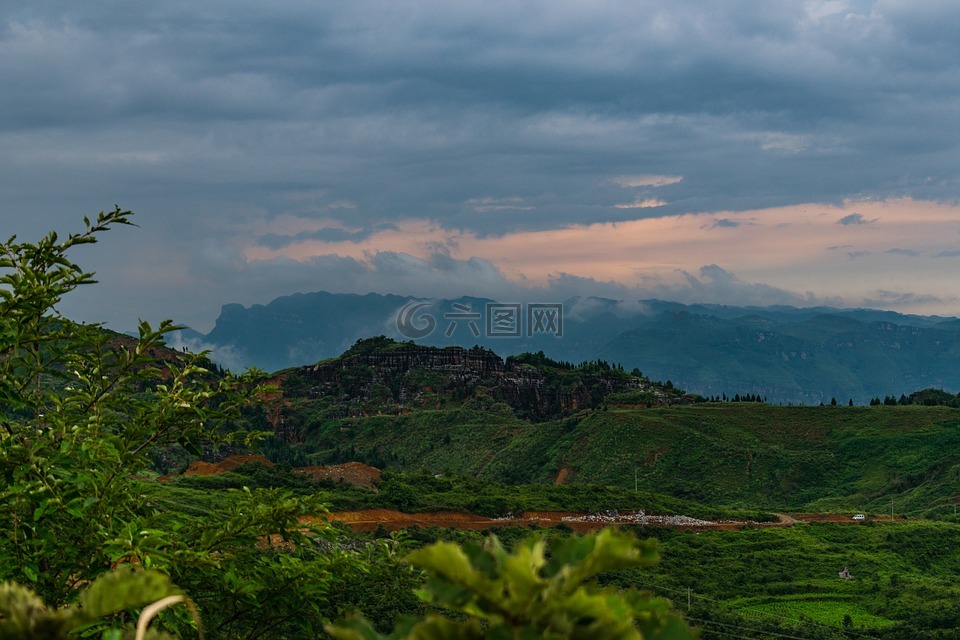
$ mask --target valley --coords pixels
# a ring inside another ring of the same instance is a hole
[[[532,530],[562,536],[613,525],[659,541],[662,562],[651,568],[618,572],[604,578],[608,584],[646,588],[671,599],[689,618],[705,627],[704,637],[723,638],[724,625],[733,625],[753,637],[838,638],[848,637],[891,638],[948,637],[960,617],[955,577],[960,569],[960,525],[948,516],[929,519],[890,517],[877,513],[855,522],[849,513],[769,513],[720,508],[647,492],[585,484],[556,485],[548,484],[509,485],[457,475],[447,476],[386,471],[373,489],[347,481],[320,480],[287,465],[251,461],[214,475],[184,475],[171,479],[162,494],[183,503],[201,505],[218,501],[230,490],[277,488],[324,495],[331,512],[300,519],[303,524],[331,522],[348,540],[361,535],[373,540],[396,538],[413,548],[438,540],[468,541],[494,532],[508,543]],[[659,520],[637,521],[629,513],[644,504],[646,514],[657,514]],[[846,567],[852,577],[846,581],[837,574]],[[693,514],[700,522],[694,524],[679,514]],[[703,524],[708,517],[717,524]]]
[[[613,525],[659,541],[662,560],[654,569],[624,571],[605,578],[613,584],[646,588],[672,600],[710,638],[726,638],[733,632],[752,638],[947,638],[960,624],[960,518],[956,514],[960,485],[960,409],[922,401],[951,401],[951,395],[929,392],[912,395],[902,404],[780,406],[747,396],[725,401],[708,400],[600,360],[577,364],[555,361],[541,353],[501,359],[487,349],[437,348],[379,338],[360,341],[339,357],[270,375],[277,391],[247,420],[274,433],[261,447],[267,457],[237,465],[225,460],[216,472],[170,477],[166,489],[183,501],[203,503],[219,492],[242,488],[287,490],[323,496],[329,511],[302,517],[302,523],[330,523],[345,536],[400,539],[413,548],[438,540],[468,541],[493,532],[508,542],[532,530],[562,537]]]

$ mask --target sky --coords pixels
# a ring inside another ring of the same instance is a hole
[[[101,282],[62,301],[61,310],[76,320],[101,321],[120,331],[168,317],[204,332],[211,328],[223,303],[260,304],[290,293],[318,291],[555,301],[574,295],[734,304],[869,307],[924,314],[960,315],[960,110],[960,4],[953,0],[660,0],[440,1],[195,0],[66,2],[0,2],[0,235],[28,240],[82,228],[82,217],[118,206],[135,211],[139,228],[117,228],[72,256]]]

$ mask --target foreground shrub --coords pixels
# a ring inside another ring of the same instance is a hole
[[[389,637],[378,634],[366,620],[357,616],[326,630],[341,640],[520,639],[642,640],[683,640],[696,637],[679,615],[671,611],[669,601],[632,589],[601,588],[587,581],[599,573],[619,569],[648,566],[658,561],[656,541],[639,542],[635,537],[610,528],[597,534],[555,540],[549,545],[540,535],[532,535],[521,541],[512,554],[506,551],[495,535],[488,537],[482,545],[439,542],[411,553],[407,561],[426,571],[429,577],[419,597],[448,615],[428,614],[424,619],[404,618]]]

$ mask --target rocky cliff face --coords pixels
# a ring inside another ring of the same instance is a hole
[[[648,392],[657,395],[659,387],[645,379],[616,369],[601,370],[542,368],[512,359],[504,360],[492,351],[480,348],[466,349],[459,347],[437,348],[395,343],[385,348],[345,354],[340,358],[293,370],[284,386],[287,399],[298,397],[324,401],[327,406],[339,408],[339,415],[364,415],[372,412],[397,413],[418,408],[438,407],[473,399],[488,403],[504,403],[518,415],[533,420],[553,419],[602,404],[607,396],[615,393]],[[669,397],[661,393],[664,403]]]

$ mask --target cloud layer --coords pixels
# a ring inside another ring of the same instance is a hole
[[[143,231],[109,239],[107,252],[90,258],[108,290],[67,308],[87,319],[110,319],[129,327],[133,315],[169,315],[199,325],[211,322],[220,303],[262,301],[294,290],[407,287],[483,287],[494,272],[512,287],[539,286],[562,273],[633,290],[670,268],[693,273],[709,263],[775,289],[899,305],[932,270],[928,257],[957,252],[942,221],[911,235],[911,245],[883,236],[890,224],[933,206],[955,207],[960,195],[960,46],[960,4],[940,0],[812,0],[790,3],[734,0],[713,6],[693,0],[507,2],[303,2],[112,2],[28,2],[6,12],[0,26],[0,164],[3,230],[31,237],[117,203],[138,210]],[[819,207],[834,214],[818,243],[802,233],[796,250],[769,231],[775,219],[787,235],[811,223],[801,213]],[[659,248],[655,266],[645,255],[626,260],[624,230],[664,233],[673,244]],[[785,252],[782,260],[751,261],[740,254],[762,234]],[[546,238],[555,233],[569,243],[520,251],[519,239]],[[956,312],[957,286],[943,283],[941,312]],[[852,248],[823,254],[836,233]],[[843,203],[886,203],[883,215]],[[439,266],[446,254],[457,268]]]

